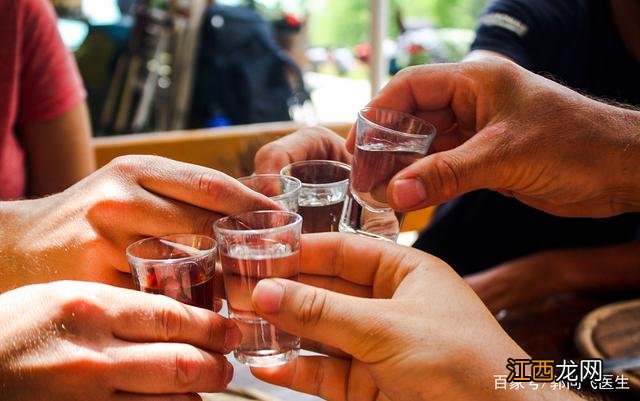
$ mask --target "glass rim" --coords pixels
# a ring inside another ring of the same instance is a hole
[[[167,234],[169,235],[143,238],[128,245],[125,251],[127,258],[137,261],[160,263],[170,265],[176,262],[182,262],[191,260],[196,258],[200,258],[208,254],[217,252],[218,244],[216,240],[210,236],[198,234]],[[164,239],[168,240],[177,237],[185,237],[183,236],[203,239],[211,241],[211,247],[204,249],[196,249],[200,252],[196,254],[177,258],[144,258],[133,254],[131,250],[135,247],[142,245],[144,243],[156,240],[156,241]]]
[[[302,225],[302,217],[298,213],[282,210],[259,210],[257,211],[252,211],[230,216],[224,217],[215,221],[213,225],[214,231],[216,235],[223,234],[248,235],[270,234],[288,231],[297,225]],[[232,219],[238,219],[243,216],[250,215],[253,214],[282,214],[289,215],[295,219],[291,222],[281,226],[261,229],[248,229],[244,230],[238,229],[232,229],[220,227],[221,224]]]
[[[429,138],[432,136],[437,134],[437,130],[434,125],[427,121],[407,113],[390,109],[374,107],[365,107],[358,112],[358,117],[362,119],[376,128],[391,134],[407,138]],[[416,120],[426,125],[431,132],[424,134],[412,134],[395,130],[381,125],[367,118],[363,113],[370,110],[378,110],[404,116],[412,120]]]
[[[295,177],[282,174],[270,173],[265,174],[254,174],[249,176],[241,177],[237,178],[238,181],[242,183],[246,186],[243,181],[248,181],[255,178],[262,178],[260,177],[269,178],[276,178],[285,179],[292,182],[297,185],[293,190],[277,195],[273,196],[269,196],[265,195],[270,199],[274,201],[282,200],[286,198],[295,192],[300,190],[303,184],[299,179]],[[258,192],[250,188],[248,188],[256,192]]]
[[[345,163],[339,161],[331,160],[314,159],[312,160],[308,160],[298,161],[291,163],[284,167],[280,170],[280,174],[286,176],[294,177],[286,174],[285,171],[295,166],[299,166],[311,164],[320,164],[318,163],[328,164],[339,167],[345,169],[349,173],[346,179],[332,182],[319,184],[309,183],[305,183],[301,181],[302,187],[313,188],[321,188],[335,186],[344,184],[348,184],[350,177],[351,170],[351,166]]]

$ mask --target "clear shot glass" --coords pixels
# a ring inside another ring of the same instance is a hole
[[[395,174],[426,155],[436,134],[436,129],[432,124],[408,114],[396,111],[376,108],[365,108],[359,112],[356,124],[356,143],[350,179],[350,191],[353,199],[348,200],[341,226],[341,231],[354,232],[395,241],[399,232],[403,216],[394,212],[390,207],[386,198],[386,191],[388,183]]]
[[[143,239],[132,244],[125,250],[127,256],[136,288],[142,292],[165,295],[184,303],[210,310],[214,310],[214,283],[217,243],[211,238],[203,235],[185,234],[177,234],[160,237],[155,237]]]
[[[220,219],[213,225],[218,242],[230,318],[236,322],[242,333],[242,341],[239,347],[234,351],[234,355],[239,362],[252,366],[276,366],[289,362],[298,356],[300,345],[300,338],[281,330],[260,317],[255,313],[251,300],[252,292],[259,281],[266,278],[284,278],[298,281],[300,258],[299,254],[302,219],[298,214],[284,211],[257,211]]]
[[[328,160],[310,160],[292,163],[281,170],[281,174],[294,177],[300,180],[302,184],[298,201],[298,213],[303,217],[302,233],[333,232],[338,232],[345,199],[349,189],[349,177],[351,170],[350,166],[340,162]]]
[[[268,197],[283,207],[287,211],[298,212],[298,199],[302,183],[297,178],[278,174],[254,174],[256,175],[238,178],[240,182],[251,189]]]

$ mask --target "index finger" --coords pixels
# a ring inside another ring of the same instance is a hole
[[[251,190],[233,178],[221,172],[209,168],[181,162],[156,156],[139,156],[137,157],[129,157],[116,163],[116,167],[127,172],[129,176],[133,176],[138,184],[147,190],[159,195],[225,215],[232,215],[254,210],[277,210],[281,209],[277,204],[263,195]]]
[[[122,290],[118,297],[111,302],[111,306],[107,312],[110,318],[112,334],[120,339],[135,342],[162,342],[185,343],[190,344],[202,349],[226,354],[235,348],[240,342],[241,334],[236,324],[214,312],[204,309],[183,304],[168,297],[128,290]],[[114,294],[108,293],[107,298]]]

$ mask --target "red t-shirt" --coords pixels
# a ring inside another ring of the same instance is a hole
[[[24,123],[50,120],[60,116],[80,103],[86,95],[75,63],[70,53],[63,44],[56,27],[56,15],[49,0],[0,0],[0,199],[4,200],[24,197],[27,173],[25,169],[26,156],[20,142],[19,135],[16,131],[16,126]]]

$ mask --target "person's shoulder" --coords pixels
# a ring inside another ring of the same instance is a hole
[[[547,13],[556,14],[574,14],[581,10],[589,7],[590,1],[605,1],[603,0],[494,0],[488,5],[487,10],[491,11],[495,9],[512,10],[520,10],[529,12],[542,14]]]
[[[34,12],[50,12],[53,8],[52,2],[48,0],[14,0],[17,6],[21,9]]]
[[[520,37],[528,37],[532,38],[562,35],[569,32],[576,31],[578,26],[583,23],[589,11],[589,1],[605,1],[603,0],[494,0],[487,8],[485,12],[479,19],[479,26],[488,28],[495,27],[502,28],[513,32]]]
[[[40,21],[47,20],[54,21],[56,17],[55,11],[51,1],[45,0],[14,0],[19,13],[25,21]]]

